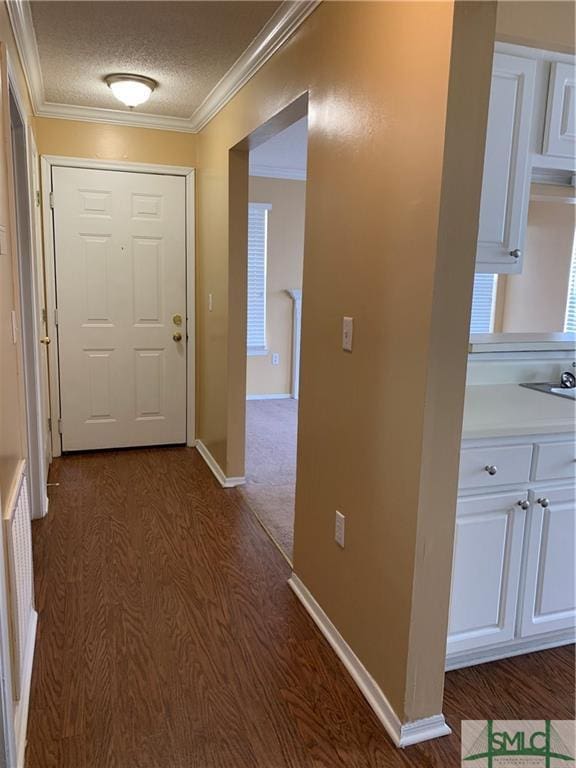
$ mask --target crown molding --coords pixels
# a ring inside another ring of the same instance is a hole
[[[127,126],[186,132],[195,132],[190,120],[186,118],[182,118],[129,111],[100,108],[94,108],[45,102],[38,106],[35,105],[34,111],[36,116],[43,117],[110,124],[119,124]]]
[[[283,44],[313,11],[320,4],[321,0],[297,0],[296,2],[284,1],[276,12],[193,114],[191,118],[195,131],[200,131],[250,79]]]
[[[19,56],[31,99],[34,108],[44,101],[44,87],[37,44],[30,7],[30,3],[23,0],[7,0],[6,5]]]
[[[87,107],[56,103],[46,101],[40,61],[29,0],[7,0],[6,4],[18,51],[28,87],[35,116],[112,124],[196,133],[206,126],[209,122],[285,42],[323,0],[285,0],[259,33],[189,118],[166,116],[130,111]]]
[[[302,169],[286,167],[255,164],[249,166],[249,175],[253,177],[259,177],[294,180],[306,180],[306,169]]]

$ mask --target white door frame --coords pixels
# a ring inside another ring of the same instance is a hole
[[[60,384],[58,358],[58,342],[56,317],[55,246],[51,202],[52,180],[52,167],[57,166],[94,170],[120,171],[185,177],[186,203],[186,293],[187,335],[186,444],[191,447],[196,444],[195,421],[195,169],[190,167],[98,160],[70,157],[41,155],[42,210],[44,226],[44,245],[46,280],[46,298],[48,335],[54,341],[49,346],[51,411],[52,417],[52,454],[56,457],[61,455],[62,451],[58,422],[61,417],[60,404]]]
[[[27,441],[27,467],[32,519],[44,516],[48,510],[47,482],[44,451],[47,424],[42,401],[41,388],[40,341],[38,332],[40,305],[38,279],[38,261],[41,257],[36,248],[36,233],[34,193],[31,186],[31,158],[32,154],[30,125],[10,59],[8,63],[9,89],[15,105],[18,119],[21,125],[21,136],[24,167],[19,170],[14,163],[14,175],[19,174],[18,185],[14,178],[14,188],[16,208],[16,234],[20,297],[20,321],[22,332],[22,358],[24,370]],[[26,241],[22,241],[21,227],[27,228]],[[28,205],[28,216],[21,218],[22,208]],[[13,120],[10,116],[10,126],[13,131]]]

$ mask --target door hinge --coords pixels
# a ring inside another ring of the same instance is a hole
[[[49,194],[49,200],[50,208],[53,209],[54,209],[54,193],[51,191]]]
[[[52,421],[51,417],[48,417],[47,420],[47,427],[49,432],[53,431],[52,430]]]
[[[41,311],[42,322],[45,324],[47,323],[47,312],[46,308],[43,307]]]
[[[37,190],[35,194],[36,204],[37,207],[39,207],[41,203],[41,194],[39,190]]]
[[[58,431],[61,436],[63,433],[62,419],[60,417],[58,420]]]
[[[58,308],[55,308],[54,311],[54,322],[57,327],[59,323],[58,311]]]

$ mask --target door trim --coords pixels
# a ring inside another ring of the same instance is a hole
[[[61,438],[58,427],[58,421],[61,417],[60,404],[60,387],[56,317],[55,251],[53,219],[50,198],[52,186],[52,168],[56,166],[92,170],[120,171],[185,177],[186,234],[185,239],[186,262],[187,348],[186,423],[186,445],[192,447],[196,445],[195,416],[195,219],[195,169],[191,167],[111,161],[49,155],[41,155],[41,167],[42,210],[46,280],[46,301],[48,334],[55,342],[49,346],[51,416],[52,420],[52,455],[56,457],[62,455]]]
[[[20,151],[22,168],[12,159],[12,177],[17,270],[20,302],[19,321],[21,328],[22,348],[21,352],[24,377],[24,401],[26,413],[27,456],[31,514],[32,518],[42,518],[47,512],[48,506],[46,461],[45,452],[47,423],[42,400],[42,369],[40,361],[39,326],[38,322],[41,304],[41,288],[38,282],[38,261],[42,254],[37,250],[36,225],[36,209],[32,181],[33,144],[35,144],[24,102],[10,58],[8,58],[8,72],[9,94],[13,101],[18,126],[14,122],[14,115],[9,116],[12,144],[10,152]]]

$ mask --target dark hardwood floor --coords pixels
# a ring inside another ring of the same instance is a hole
[[[39,624],[28,733],[27,768],[442,768],[460,766],[460,719],[574,718],[574,652],[572,646],[447,674],[445,713],[455,734],[401,751],[395,748],[331,650],[286,584],[290,568],[235,491],[222,491],[194,449],[168,448],[77,455],[54,461],[50,480],[61,484],[51,489],[49,517],[33,524],[36,590]]]

